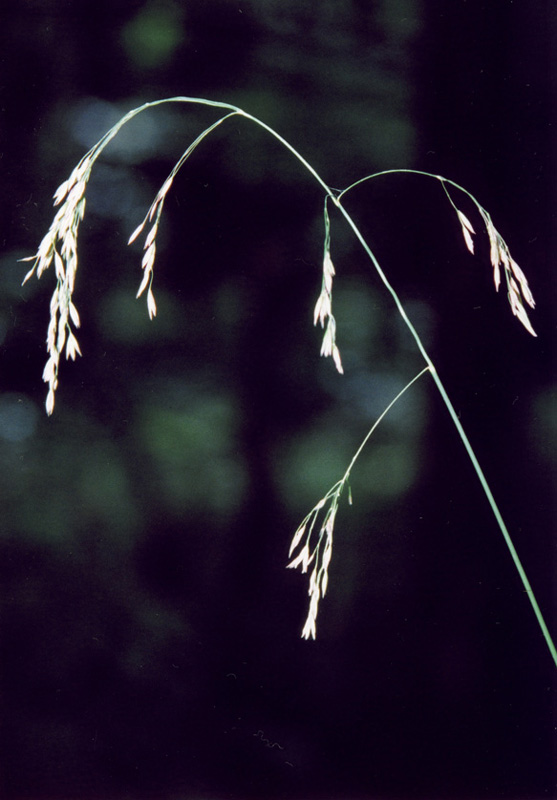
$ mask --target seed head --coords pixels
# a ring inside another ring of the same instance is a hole
[[[333,278],[335,274],[335,270],[331,257],[329,248],[326,246],[324,255],[322,285],[321,291],[314,309],[314,326],[319,322],[322,328],[327,324],[323,338],[321,349],[321,355],[326,356],[332,356],[338,372],[342,374],[343,370],[340,354],[336,341],[336,321],[332,312],[332,294]]]
[[[519,320],[531,335],[537,336],[530,321],[524,305],[524,301],[531,309],[535,308],[535,301],[524,273],[511,255],[508,246],[493,224],[490,215],[480,206],[480,212],[484,222],[490,243],[490,260],[493,268],[494,284],[498,292],[501,281],[501,266],[505,277],[507,286],[507,295],[512,312]]]
[[[298,528],[295,533],[290,546],[289,555],[291,555],[300,544],[301,540],[305,538],[304,544],[296,557],[286,567],[293,568],[301,567],[302,573],[307,573],[309,565],[314,564],[309,581],[308,593],[310,597],[310,603],[308,613],[302,633],[303,639],[316,638],[316,622],[320,599],[325,596],[328,585],[328,571],[332,553],[333,534],[334,524],[340,493],[345,482],[341,481],[323,498],[317,503]],[[330,507],[325,512],[316,542],[312,543],[312,536],[317,520],[326,504]]]
[[[457,214],[462,227],[462,230],[465,242],[468,249],[473,255],[474,252],[474,243],[472,237],[475,232],[473,227],[469,220],[464,213],[457,209]]]
[[[50,301],[50,318],[47,335],[47,345],[48,359],[43,374],[43,379],[49,386],[46,403],[47,414],[51,414],[54,408],[60,357],[65,345],[65,358],[74,360],[81,352],[78,341],[72,328],[76,329],[80,327],[80,318],[72,298],[78,265],[77,248],[77,240],[80,222],[83,218],[85,207],[85,192],[92,164],[91,157],[85,157],[72,172],[69,178],[60,185],[54,194],[54,205],[59,207],[47,233],[43,238],[34,256],[21,260],[33,262],[33,266],[24,278],[23,284],[35,274],[39,279],[53,262],[57,282]]]

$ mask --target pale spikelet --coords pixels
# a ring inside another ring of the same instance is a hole
[[[81,321],[80,323],[80,318],[77,310],[74,304],[70,300],[69,306],[69,310],[70,316],[75,326],[76,327],[80,327]]]
[[[305,531],[307,526],[306,524],[302,524],[296,531],[292,540],[289,551],[289,557],[291,556],[293,551],[298,545]],[[288,567],[292,567],[293,565],[289,563]]]
[[[141,224],[137,226],[137,227],[131,235],[128,240],[128,245],[132,244],[137,238],[140,234],[144,228],[146,223],[145,219]]]
[[[536,336],[524,306],[524,300],[531,308],[535,308],[535,302],[524,273],[511,256],[507,244],[495,227],[489,214],[473,197],[485,225],[490,245],[490,260],[493,270],[493,278],[496,291],[498,291],[501,283],[501,266],[505,276],[507,287],[507,294],[512,312],[520,321],[531,335]],[[464,213],[457,209],[447,190],[444,186],[450,201],[458,216],[466,244],[470,252],[474,253],[474,245],[472,236],[475,232],[471,223]]]
[[[152,281],[152,274],[156,251],[156,244],[153,242],[146,251],[142,259],[143,277],[135,298],[137,298],[142,294],[145,289]]]
[[[314,325],[317,325],[317,322],[320,322],[322,327],[324,326],[324,322],[332,314],[331,303],[331,297],[326,291],[322,291],[319,297],[314,310]]]
[[[323,255],[322,280],[321,292],[314,308],[314,325],[320,324],[325,331],[321,348],[321,356],[332,356],[338,373],[343,373],[343,369],[339,350],[336,344],[336,322],[332,312],[332,297],[333,279],[335,275],[335,270],[330,251],[330,222],[326,198],[324,208],[324,215],[325,237]]]
[[[310,603],[308,613],[302,633],[302,638],[316,638],[316,623],[320,599],[326,594],[328,583],[328,570],[332,555],[333,533],[334,523],[341,491],[345,481],[341,481],[323,498],[314,507],[296,531],[290,546],[289,555],[291,555],[305,537],[304,543],[297,556],[287,564],[287,568],[294,568],[301,567],[302,573],[306,573],[313,562],[314,566],[310,576],[308,592],[310,599]],[[316,542],[312,544],[312,535],[319,513],[326,503],[330,503],[325,515]]]
[[[473,227],[469,220],[464,213],[457,209],[457,213],[459,220],[461,224],[463,235],[466,245],[469,251],[473,254],[474,252],[474,243],[472,237],[475,232]]]
[[[320,323],[323,328],[327,322],[321,348],[321,355],[326,356],[332,356],[336,367],[339,373],[343,374],[343,369],[339,350],[336,344],[336,322],[332,312],[332,294],[333,278],[335,274],[335,270],[328,247],[326,247],[324,256],[323,267],[322,289],[314,309],[314,325]]]
[[[332,293],[332,288],[333,278],[335,274],[335,271],[329,249],[327,248],[324,255],[323,272],[324,283],[326,290],[329,295]]]
[[[144,104],[128,112],[100,138],[78,163],[69,176],[56,190],[53,195],[54,205],[59,207],[47,233],[43,238],[34,256],[21,260],[34,262],[24,279],[24,283],[34,275],[39,278],[54,260],[57,284],[51,305],[51,315],[47,337],[47,348],[49,356],[43,378],[49,385],[46,407],[49,415],[54,409],[60,353],[65,344],[66,358],[75,359],[81,352],[71,326],[79,327],[79,315],[72,300],[78,263],[77,248],[78,229],[85,212],[85,199],[84,195],[93,165],[104,149],[126,123],[147,108],[169,100]],[[130,236],[129,245],[140,235],[149,220],[154,222],[144,246],[146,252],[142,264],[144,273],[138,297],[148,286],[147,306],[150,318],[156,315],[156,303],[151,289],[157,229],[165,198],[179,169],[203,139],[228,118],[242,112],[225,103],[228,112],[207,128],[191,143],[174,167],[159,191],[146,217]],[[222,105],[203,101],[207,105]]]
[[[158,193],[155,203],[163,201],[165,197],[172,185],[175,175],[174,169],[170,175],[164,183]]]
[[[492,222],[491,218],[484,209],[480,208],[480,211],[485,224],[490,244],[490,259],[493,269],[494,284],[497,292],[499,290],[500,282],[500,262],[498,234]]]
[[[344,372],[338,347],[334,344],[332,352],[332,357],[338,372],[342,374]]]
[[[317,612],[317,607],[315,607],[315,612],[309,614],[302,632],[302,638],[307,640],[310,638],[316,639],[316,625],[315,621]],[[317,606],[317,603],[314,604]]]
[[[352,459],[342,478],[333,485],[326,494],[313,508],[296,529],[289,550],[289,559],[299,547],[299,553],[286,565],[290,568],[300,567],[303,573],[307,572],[309,565],[315,563],[310,579],[308,592],[310,597],[309,610],[302,633],[302,638],[316,638],[316,622],[320,599],[326,595],[329,579],[329,571],[332,555],[334,525],[341,496],[346,487],[348,491],[348,503],[352,505],[352,496],[350,486],[350,478],[351,470],[366,444],[385,415],[410,387],[421,377],[432,370],[429,364],[419,372],[391,401],[370,429]],[[319,526],[319,534],[313,533]],[[318,518],[321,522],[317,525]]]
[[[152,227],[147,236],[145,242],[144,247],[145,249],[149,248],[154,241],[158,230],[158,223],[155,223]]]
[[[156,311],[157,313],[155,298],[150,287],[147,296],[147,301],[148,311],[150,319],[153,319],[156,315]]]
[[[521,291],[514,277],[510,277],[508,280],[508,298],[513,313],[533,336],[537,336],[531,324],[524,307],[522,300]]]
[[[510,261],[510,267],[520,286],[520,289],[523,297],[531,308],[535,308],[535,301],[530,289],[526,278],[522,270],[511,256]]]
[[[505,276],[507,287],[507,295],[512,312],[531,335],[537,336],[527,314],[523,300],[531,309],[535,308],[535,301],[523,271],[511,256],[508,246],[493,224],[490,215],[480,206],[480,212],[485,224],[490,244],[490,259],[493,269],[494,282],[497,292],[501,282],[501,266]]]
[[[48,360],[44,368],[43,373],[43,380],[49,384],[54,382],[55,380],[58,367],[58,357],[54,353]]]
[[[77,340],[72,332],[70,331],[67,338],[65,355],[67,360],[75,360],[76,355],[81,355],[81,351]]]
[[[148,286],[149,288],[146,296],[149,316],[152,320],[156,315],[156,303],[152,289],[153,273],[156,251],[156,238],[166,196],[172,185],[175,175],[181,164],[179,160],[157,194],[144,219],[133,232],[128,241],[128,245],[133,243],[143,231],[148,222],[153,222],[145,239],[143,247],[145,252],[142,259],[143,276],[135,298],[140,297]]]
[[[54,206],[57,206],[65,197],[67,193],[70,182],[69,180],[66,180],[58,187],[53,196]]]
[[[45,403],[45,407],[48,415],[50,416],[53,413],[55,401],[55,386],[53,389],[52,385],[49,389]]]
[[[335,345],[336,323],[334,318],[331,314],[328,319],[328,322],[323,339],[320,354],[324,356],[330,356],[332,353]]]
[[[81,160],[68,179],[60,185],[54,194],[54,206],[60,206],[48,231],[41,242],[35,255],[21,261],[34,261],[33,266],[24,279],[23,284],[35,274],[39,279],[53,262],[57,284],[52,295],[50,305],[50,319],[47,334],[47,346],[48,358],[43,374],[43,379],[49,386],[46,403],[47,414],[51,415],[55,404],[55,394],[58,383],[58,372],[61,353],[65,350],[65,358],[74,360],[81,352],[78,341],[72,328],[80,328],[80,318],[72,298],[78,264],[77,249],[77,241],[79,226],[83,218],[85,207],[84,195],[93,160],[91,153]]]
[[[307,572],[307,569],[310,562],[310,557],[309,546],[306,544],[302,549],[296,558],[294,558],[288,565],[287,563],[287,568],[295,569],[301,564],[303,573]]]

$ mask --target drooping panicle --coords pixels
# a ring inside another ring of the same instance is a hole
[[[344,373],[339,349],[336,343],[336,322],[332,312],[332,290],[335,271],[330,252],[330,221],[327,206],[327,199],[326,197],[324,209],[325,235],[322,280],[322,288],[314,309],[314,326],[319,322],[325,331],[321,348],[321,356],[331,356],[339,373]]]
[[[84,196],[93,160],[90,152],[78,164],[68,179],[61,184],[54,194],[54,206],[60,206],[49,229],[40,244],[36,254],[21,261],[33,261],[33,266],[24,279],[23,284],[35,274],[39,279],[53,262],[57,282],[50,303],[50,318],[47,336],[47,347],[48,359],[43,372],[43,380],[49,385],[45,407],[49,416],[53,412],[58,379],[60,356],[65,347],[65,358],[74,360],[81,350],[74,330],[80,327],[80,318],[73,299],[78,262],[77,243],[79,227],[84,215],[86,201]]]
[[[507,295],[512,312],[532,336],[537,336],[526,311],[524,303],[534,310],[535,301],[524,273],[511,255],[508,245],[495,227],[490,216],[486,210],[480,207],[480,212],[484,222],[490,243],[490,260],[492,265],[495,288],[498,292],[501,282],[501,267],[503,267],[503,273],[505,277],[507,288]]]

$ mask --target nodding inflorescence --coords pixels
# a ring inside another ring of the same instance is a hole
[[[524,273],[512,257],[507,244],[495,227],[489,214],[470,193],[457,184],[441,176],[409,169],[389,170],[365,177],[341,191],[331,189],[314,169],[293,146],[264,122],[233,105],[194,97],[173,97],[146,103],[126,113],[88,152],[54,194],[54,205],[59,208],[35,255],[23,261],[34,261],[23,282],[35,275],[39,279],[53,263],[56,283],[50,302],[50,319],[47,336],[48,359],[43,372],[43,379],[48,385],[46,408],[48,415],[53,413],[61,353],[71,360],[82,354],[75,332],[80,327],[80,318],[73,299],[78,261],[78,232],[85,210],[85,192],[93,165],[106,146],[127,122],[144,110],[166,103],[187,103],[223,109],[227,112],[202,131],[182,154],[158,192],[142,223],[136,228],[129,240],[130,245],[150,223],[143,247],[142,266],[143,274],[137,297],[146,291],[147,309],[151,319],[157,310],[152,288],[157,234],[166,196],[178,171],[203,139],[230,117],[240,116],[261,127],[288,149],[325,191],[325,232],[321,290],[314,309],[314,325],[320,324],[324,331],[320,355],[331,356],[338,372],[344,373],[336,337],[336,322],[332,309],[332,294],[335,271],[331,255],[329,218],[326,201],[332,200],[354,232],[374,266],[385,288],[391,295],[427,366],[418,373],[391,402],[375,422],[354,456],[345,474],[314,507],[295,532],[290,549],[290,557],[303,541],[303,547],[288,565],[306,572],[313,565],[309,583],[310,608],[302,633],[303,638],[315,638],[319,601],[327,591],[329,565],[331,561],[334,525],[340,497],[346,485],[351,499],[348,479],[354,462],[383,417],[407,390],[426,372],[430,373],[451,416],[484,490],[500,529],[506,541],[547,643],[557,665],[557,652],[508,532],[480,466],[448,396],[417,332],[408,317],[397,294],[352,218],[340,203],[341,197],[361,183],[389,173],[415,173],[439,180],[458,218],[466,246],[473,255],[475,230],[470,220],[455,204],[447,187],[465,193],[480,213],[488,235],[495,288],[499,290],[503,273],[512,312],[531,335],[536,336],[525,307],[535,308],[535,302]]]

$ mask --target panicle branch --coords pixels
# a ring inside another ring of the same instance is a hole
[[[57,387],[60,356],[65,347],[65,358],[74,360],[81,352],[74,330],[80,327],[80,316],[72,300],[78,263],[77,240],[79,227],[85,212],[85,191],[93,160],[90,151],[77,165],[68,179],[61,184],[54,194],[54,206],[60,206],[48,231],[41,242],[35,255],[21,260],[33,262],[33,266],[25,276],[23,284],[35,274],[39,279],[54,261],[56,284],[50,303],[50,319],[47,335],[47,347],[48,359],[43,372],[43,379],[48,385],[46,410],[49,415],[53,412]]]
[[[336,343],[336,321],[332,312],[332,288],[335,271],[330,252],[330,222],[326,197],[324,209],[325,235],[322,286],[314,311],[314,326],[319,322],[325,330],[320,353],[324,356],[331,356],[339,373],[344,373],[339,349]]]
[[[498,292],[501,280],[500,267],[503,267],[507,288],[507,295],[512,312],[532,336],[537,336],[530,321],[524,305],[524,300],[530,308],[535,309],[535,301],[523,271],[511,256],[508,246],[493,224],[491,217],[486,210],[480,207],[480,212],[484,222],[490,243],[490,259],[493,269],[494,284]]]
[[[43,238],[35,255],[21,260],[33,262],[33,266],[25,276],[23,284],[34,275],[39,279],[54,261],[57,282],[50,303],[50,319],[47,336],[48,359],[43,372],[43,380],[49,385],[45,407],[49,416],[53,412],[57,387],[60,356],[65,347],[65,358],[74,360],[81,352],[74,330],[80,326],[79,314],[72,300],[78,263],[77,243],[79,227],[85,213],[85,199],[84,195],[93,165],[106,146],[129,120],[148,107],[172,100],[148,103],[125,114],[86,154],[78,163],[67,180],[58,187],[54,194],[54,206],[60,206],[47,233]],[[146,238],[142,261],[143,277],[137,294],[137,298],[147,289],[147,308],[151,320],[156,314],[156,302],[152,291],[153,269],[156,251],[155,241],[166,196],[178,171],[200,142],[226,119],[241,112],[234,109],[204,130],[190,145],[178,161],[157,194],[144,220],[135,230],[129,240],[129,245],[137,238],[149,221],[153,223]],[[235,108],[225,104],[217,104],[201,100],[204,105],[219,105],[226,108]]]
[[[348,502],[352,506],[352,498],[349,481],[351,471],[367,443],[379,425],[392,408],[419,378],[432,371],[429,364],[413,377],[396,395],[389,403],[370,428],[351,460],[343,476],[314,507],[304,519],[293,536],[289,552],[289,558],[303,541],[303,545],[297,555],[286,567],[295,568],[301,565],[303,573],[307,572],[309,565],[315,562],[309,585],[310,605],[308,614],[302,634],[303,638],[316,638],[316,623],[319,601],[325,594],[328,586],[328,570],[332,554],[333,530],[339,503],[344,488],[348,486]],[[312,546],[312,534],[319,516],[323,517],[316,545]]]
[[[537,337],[524,306],[524,301],[530,308],[535,309],[535,302],[527,280],[522,270],[512,257],[508,245],[495,227],[489,214],[478,202],[473,196],[466,192],[473,201],[479,211],[485,226],[490,245],[490,260],[493,270],[493,278],[496,291],[498,291],[501,283],[501,267],[503,267],[507,289],[507,295],[512,312],[532,336]],[[447,179],[440,178],[449,199],[457,214],[467,248],[473,255],[474,251],[474,243],[472,237],[475,231],[470,221],[462,211],[457,208],[445,186]]]
[[[294,559],[286,566],[293,569],[301,566],[302,573],[306,573],[313,563],[313,569],[310,576],[308,592],[310,599],[309,609],[302,633],[302,639],[316,638],[316,623],[319,604],[320,599],[325,596],[328,585],[328,570],[332,555],[333,533],[335,519],[341,494],[347,480],[347,474],[314,507],[301,523],[294,535],[289,552],[290,557],[303,541],[303,545]],[[322,515],[322,520],[315,544],[312,536],[317,520]],[[328,504],[327,510],[323,511]]]
[[[135,298],[140,297],[148,286],[147,301],[148,312],[151,319],[156,315],[156,305],[154,296],[152,291],[153,271],[156,249],[155,242],[166,197],[173,183],[175,176],[201,141],[228,118],[240,112],[235,110],[223,116],[203,131],[188,147],[174,166],[158,192],[145,217],[129,238],[128,245],[132,244],[140,235],[148,223],[152,223],[147,234],[143,247],[145,252],[142,261],[143,277]]]

